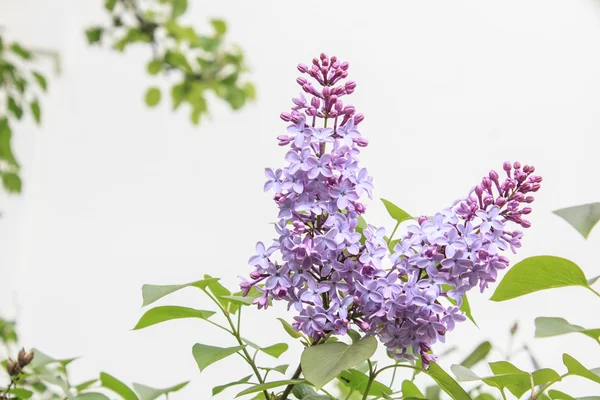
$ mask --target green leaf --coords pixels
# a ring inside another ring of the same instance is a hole
[[[563,258],[551,256],[536,256],[525,259],[513,266],[506,274],[490,299],[494,301],[502,301],[511,299],[534,292],[547,289],[571,286],[582,286],[587,287],[587,281],[583,272],[576,264],[569,260]]]
[[[251,305],[254,300],[255,300],[256,296],[244,296],[230,295],[226,295],[224,296],[219,296],[219,299],[226,300],[230,301],[229,302],[237,304],[243,306],[247,306]]]
[[[227,30],[227,27],[226,22],[220,19],[211,19],[210,22],[214,29],[217,35],[220,36],[225,34]]]
[[[0,158],[8,163],[13,166],[18,168],[20,166],[14,157],[12,152],[11,143],[12,132],[8,123],[8,118],[0,118]]]
[[[274,371],[278,372],[284,375],[289,367],[288,363],[283,365],[281,365],[274,367],[257,367],[260,369],[267,371]]]
[[[98,379],[92,379],[87,381],[86,381],[79,384],[75,386],[76,391],[79,392],[80,392],[87,389],[92,386],[98,382]]]
[[[117,0],[105,0],[105,6],[106,10],[111,11],[113,10],[117,2]]]
[[[407,220],[414,219],[413,217],[403,210],[394,204],[389,201],[385,199],[381,198],[381,202],[382,201],[391,217],[395,219],[398,223],[400,223]]]
[[[249,83],[245,83],[242,89],[248,99],[253,100],[256,98],[256,91],[255,86],[251,83],[247,82]]]
[[[367,375],[355,369],[351,369],[347,371],[342,371],[338,378],[344,385],[348,387],[353,391],[357,391],[363,395],[367,389],[369,378]],[[379,396],[392,394],[392,390],[381,382],[373,381],[369,391],[369,395]]]
[[[465,390],[435,362],[430,363],[428,370],[423,371],[428,375],[435,380],[440,387],[451,397],[455,400],[472,400]]]
[[[36,81],[42,90],[46,91],[47,89],[47,82],[44,76],[37,72],[33,71],[32,73]]]
[[[175,319],[190,318],[194,318],[207,319],[216,313],[215,312],[204,310],[200,310],[186,307],[174,306],[160,306],[148,310],[141,318],[137,324],[133,329],[136,330],[141,329],[163,322]]]
[[[246,95],[244,91],[234,86],[228,88],[225,96],[225,100],[229,103],[233,110],[237,110],[243,107],[246,99]]]
[[[30,108],[36,122],[36,123],[40,124],[41,120],[41,111],[39,103],[37,99],[30,103]]]
[[[8,108],[11,112],[17,119],[21,119],[23,112],[22,107],[19,106],[16,101],[13,97],[9,96],[8,99]]]
[[[285,343],[278,343],[265,348],[261,348],[260,350],[265,353],[275,358],[279,358],[282,354],[288,350],[289,346]]]
[[[82,393],[74,397],[73,396],[73,400],[110,400],[110,398],[105,395],[101,393],[95,392],[85,392],[87,393]]]
[[[580,376],[593,381],[600,384],[600,374],[591,371],[585,367],[573,357],[565,353],[563,356],[563,364],[567,367],[569,374],[574,375]]]
[[[561,217],[577,230],[586,240],[592,229],[600,219],[600,203],[591,203],[587,204],[565,208],[553,211],[553,213]]]
[[[176,68],[178,68],[186,72],[192,73],[192,69],[186,58],[183,54],[179,52],[167,51],[165,55],[165,62]]]
[[[186,284],[176,285],[151,285],[145,284],[142,288],[143,302],[142,307],[149,305],[163,297],[167,295],[187,287],[196,287],[204,290],[209,283],[220,280],[217,278],[211,278],[209,279],[204,279],[192,282]]]
[[[532,374],[535,387],[541,385],[554,381],[560,381],[561,379],[560,375],[554,370],[547,368],[546,368],[535,371]]]
[[[348,336],[351,338],[353,343],[354,343],[358,342],[361,338],[361,337],[360,333],[355,330],[351,329],[350,328],[347,332]]]
[[[171,95],[173,104],[173,108],[174,110],[178,108],[182,102],[185,97],[186,91],[185,87],[186,88],[185,84],[177,84],[179,85],[174,85],[171,90]]]
[[[312,387],[305,384],[295,384],[292,389],[292,393],[297,399],[306,400],[331,400],[328,396],[323,395],[319,395]]]
[[[425,398],[425,397],[415,384],[411,381],[408,380],[404,380],[402,384],[402,395],[406,397]]]
[[[188,3],[187,5],[187,0],[173,0],[172,13],[173,18],[180,16],[185,13],[187,9]]]
[[[147,68],[147,72],[151,75],[156,75],[162,71],[163,67],[163,63],[161,60],[153,59],[148,63]]]
[[[492,347],[491,343],[489,341],[485,341],[476,347],[470,355],[468,356],[460,363],[463,367],[470,368],[486,358],[490,351],[491,351]]]
[[[146,104],[151,107],[153,107],[157,105],[160,101],[161,97],[161,93],[159,89],[155,87],[152,87],[147,90],[145,97]]]
[[[224,348],[200,344],[199,342],[193,346],[192,353],[201,372],[209,366],[216,362],[221,360],[243,349],[246,346],[239,346]]]
[[[100,376],[101,385],[106,388],[114,392],[118,395],[125,400],[138,400],[138,396],[126,385],[114,377],[106,373],[102,372]]]
[[[567,394],[560,391],[554,390],[549,390],[548,394],[552,400],[576,400],[575,398]]]
[[[244,395],[259,392],[270,389],[288,385],[293,384],[293,385],[306,383],[306,380],[285,380],[277,381],[256,385],[253,386],[237,394],[236,397],[237,398]]]
[[[140,400],[153,400],[163,395],[174,392],[178,391],[186,386],[190,381],[186,381],[170,387],[162,389],[157,389],[147,386],[141,384],[133,383],[133,387],[139,396]]]
[[[85,31],[86,37],[88,41],[89,44],[93,44],[98,42],[101,40],[103,32],[103,28],[101,27],[91,27]]]
[[[9,172],[7,173],[1,173],[3,186],[8,193],[20,193],[22,189],[22,183],[20,177],[15,173]]]
[[[9,391],[9,393],[17,397],[17,400],[22,399],[28,399],[32,397],[33,393],[33,392],[30,391],[22,388],[14,388]]]
[[[600,342],[600,328],[596,329],[586,329],[580,326],[570,324],[566,319],[555,317],[539,317],[535,319],[536,332],[535,330],[535,337],[539,338],[556,336],[574,332],[582,333],[592,338],[597,342]]]
[[[30,60],[33,58],[33,54],[29,51],[25,49],[18,44],[17,43],[13,43],[10,47],[10,49],[13,53],[22,58],[25,60]]]
[[[212,395],[214,396],[220,393],[224,390],[230,387],[243,384],[250,384],[249,381],[252,377],[254,375],[249,375],[237,381],[228,383],[226,384],[217,386],[212,389]]]
[[[294,329],[291,324],[288,323],[288,322],[281,318],[277,318],[281,323],[284,329],[292,338],[297,339],[302,337],[303,335]]]
[[[47,365],[52,364],[59,364],[64,367],[78,358],[62,359],[56,359],[47,355],[38,349],[34,349],[34,357],[30,365],[34,369],[38,369]]]
[[[356,366],[370,358],[374,353],[377,347],[377,341],[374,337],[370,336],[351,345],[347,345],[340,342],[323,344],[306,348],[303,352],[301,358],[302,371],[306,379],[315,386],[317,390],[336,377],[343,371]]]

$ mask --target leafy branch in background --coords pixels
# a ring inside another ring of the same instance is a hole
[[[86,30],[87,39],[90,44],[111,43],[114,49],[121,52],[131,45],[137,43],[149,44],[152,50],[152,57],[147,65],[147,72],[151,75],[165,74],[175,82],[170,89],[173,109],[177,109],[184,103],[188,103],[191,109],[190,117],[193,124],[198,124],[202,116],[209,112],[207,98],[210,92],[224,100],[235,110],[239,109],[255,97],[255,87],[243,77],[247,71],[241,49],[226,42],[225,37],[227,26],[224,20],[216,19],[210,20],[213,32],[207,35],[197,32],[193,27],[180,24],[179,19],[187,10],[187,0],[105,0],[105,7],[109,14],[112,22],[110,26],[95,26]],[[160,103],[163,91],[158,87],[150,87],[145,94],[145,100],[148,106],[153,107]]]
[[[38,125],[41,121],[41,111],[39,99],[40,92],[47,90],[47,82],[45,77],[38,71],[31,69],[31,65],[35,60],[34,53],[15,42],[6,45],[0,35],[0,174],[4,189],[11,193],[19,193],[21,189],[20,166],[12,150],[12,128],[14,120],[21,120],[28,112]]]

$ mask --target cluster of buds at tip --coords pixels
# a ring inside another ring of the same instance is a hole
[[[23,347],[19,352],[17,358],[16,362],[10,359],[7,362],[7,371],[10,376],[16,376],[20,374],[23,368],[30,364],[34,357],[34,352],[35,351],[31,350],[27,353]]]

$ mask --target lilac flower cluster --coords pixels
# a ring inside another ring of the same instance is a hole
[[[268,247],[259,242],[249,264],[254,267],[249,280],[242,278],[241,289],[247,294],[255,286],[262,294],[253,301],[261,308],[268,308],[270,299],[286,301],[298,311],[293,327],[315,340],[334,334],[345,335],[353,322],[364,333],[378,336],[393,357],[404,359],[421,354],[425,367],[432,359],[431,344],[444,340],[446,332],[454,328],[455,322],[466,320],[459,308],[465,293],[477,285],[482,290],[497,278],[497,270],[508,267],[508,260],[499,253],[510,248],[514,252],[520,245],[522,232],[510,230],[507,224],[512,223],[527,228],[531,224],[523,217],[532,211],[527,205],[534,200],[530,193],[539,190],[541,178],[533,175],[534,167],[504,163],[506,178],[501,181],[498,173],[492,171],[465,198],[430,218],[422,217],[412,225],[391,252],[387,249],[392,238],[386,238],[384,229],[369,225],[361,231],[358,227],[359,216],[365,212],[365,205],[359,201],[361,194],[372,195],[373,183],[366,169],[358,166],[359,149],[369,144],[357,128],[364,117],[350,105],[344,105],[342,98],[355,90],[354,81],[339,82],[347,77],[348,64],[322,54],[309,67],[300,63],[298,70],[320,84],[319,90],[305,77],[298,78],[297,82],[310,99],[301,93],[290,112],[282,113],[281,118],[290,124],[285,135],[278,136],[279,145],[291,147],[285,157],[287,164],[283,169],[266,169],[265,191],[273,190],[275,201],[279,208],[279,221],[275,226],[278,236]],[[456,305],[441,302],[444,298],[455,300]],[[317,121],[322,121],[322,127],[317,127]]]

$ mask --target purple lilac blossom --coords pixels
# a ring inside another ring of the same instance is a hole
[[[279,145],[291,147],[284,157],[288,164],[282,169],[266,169],[267,182],[264,189],[274,191],[274,200],[279,208],[278,222],[275,226],[278,236],[268,247],[260,241],[249,263],[254,268],[249,280],[242,278],[241,287],[245,295],[255,286],[262,294],[253,301],[260,308],[268,308],[269,299],[288,301],[288,309],[293,308],[299,313],[294,319],[293,327],[315,340],[332,335],[345,335],[352,323],[366,334],[377,336],[387,348],[388,354],[398,359],[410,359],[420,354],[425,367],[435,358],[430,347],[438,341],[444,342],[445,334],[466,318],[459,308],[466,292],[477,286],[482,291],[497,278],[498,271],[507,267],[510,261],[500,253],[508,249],[514,252],[521,246],[522,231],[510,229],[510,224],[528,228],[531,224],[524,217],[531,212],[532,193],[540,189],[541,177],[533,175],[534,167],[505,162],[503,166],[506,177],[502,182],[498,173],[492,170],[464,199],[458,200],[450,207],[431,217],[419,217],[390,252],[384,229],[368,225],[360,234],[357,229],[360,215],[365,212],[365,205],[358,200],[365,194],[371,197],[374,187],[366,169],[359,166],[360,148],[369,144],[357,128],[364,118],[352,105],[344,105],[342,98],[354,92],[356,85],[353,81],[340,82],[347,77],[348,63],[322,54],[309,66],[299,64],[297,69],[317,83],[302,76],[296,80],[305,93],[294,99],[291,111],[282,113],[281,118],[290,124],[285,135],[278,136]]]

